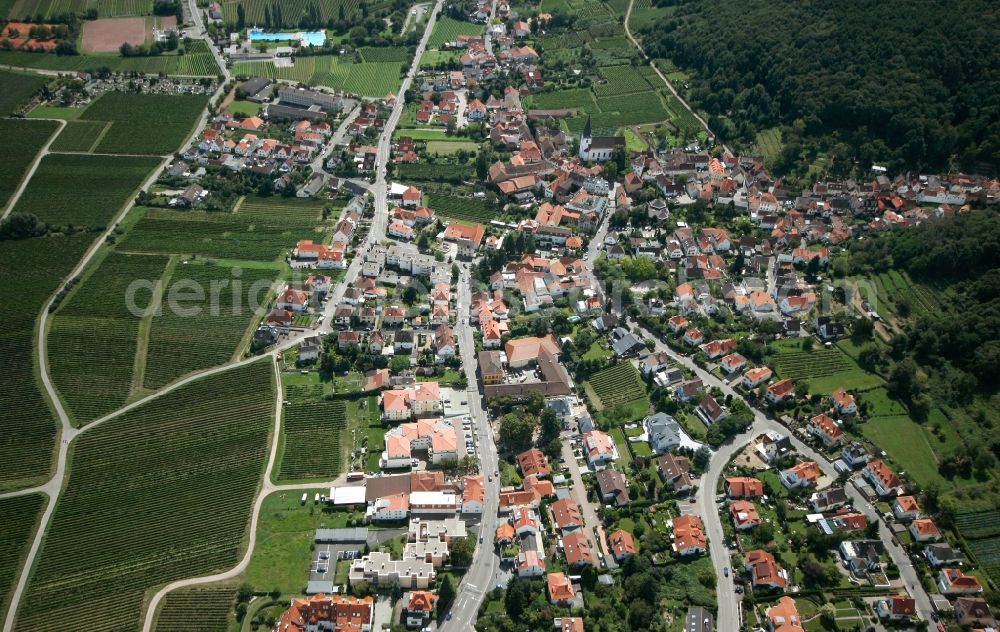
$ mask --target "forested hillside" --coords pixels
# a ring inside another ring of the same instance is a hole
[[[785,149],[773,165],[778,172],[793,171],[803,152],[823,152],[836,172],[847,175],[854,160],[865,170],[873,163],[886,164],[891,170],[958,168],[976,172],[998,171],[1000,163],[1000,3],[990,0],[901,0],[895,3],[872,0],[744,0],[660,0],[659,4],[677,4],[671,16],[644,30],[644,44],[650,56],[668,58],[691,75],[687,97],[711,115],[710,126],[725,140],[748,146],[761,130],[781,125]]]

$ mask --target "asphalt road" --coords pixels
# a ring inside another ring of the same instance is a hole
[[[719,449],[713,457],[707,472],[703,475],[697,496],[696,506],[705,523],[712,546],[711,555],[719,580],[717,589],[719,612],[717,619],[720,630],[736,630],[739,626],[739,611],[738,600],[732,589],[731,578],[724,578],[723,567],[729,565],[729,553],[721,544],[723,540],[721,519],[714,501],[715,491],[720,474],[730,458],[750,441],[761,433],[773,430],[789,436],[795,449],[806,458],[816,461],[825,476],[836,479],[839,474],[828,459],[801,441],[785,427],[756,408],[750,407],[754,415],[754,421],[748,431],[731,439]],[[894,543],[889,529],[883,524],[879,531],[879,536],[893,562],[900,569],[900,577],[908,592],[915,599],[918,613],[925,622],[931,622],[934,611],[930,598],[921,586],[918,575],[905,551]],[[707,385],[713,386],[734,398],[742,399],[742,395],[720,379],[697,366],[690,357],[678,355],[648,330],[636,325],[639,335],[656,341],[656,349],[666,353],[676,362],[691,370]],[[850,482],[844,488],[856,510],[865,514],[869,521],[880,521],[880,516],[876,510]]]
[[[486,500],[479,530],[484,542],[477,544],[472,564],[467,570],[457,590],[457,598],[451,609],[451,619],[442,622],[439,629],[443,632],[472,630],[477,618],[479,607],[486,592],[491,591],[499,580],[499,559],[494,550],[493,541],[498,522],[499,476],[491,476],[498,471],[498,454],[494,435],[480,395],[476,373],[477,367],[472,329],[468,324],[468,309],[471,298],[471,283],[469,271],[462,265],[457,291],[457,310],[460,324],[455,327],[463,367],[470,386],[467,390],[469,409],[475,432],[481,471],[484,477]]]

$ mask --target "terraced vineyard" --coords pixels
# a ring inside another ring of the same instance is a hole
[[[598,405],[604,410],[615,406],[629,403],[645,397],[646,393],[645,387],[637,370],[630,362],[620,362],[620,363],[600,371],[591,376],[588,381],[590,387],[599,400]]]
[[[894,269],[877,275],[876,282],[880,303],[892,305],[892,313],[899,313],[901,301],[905,301],[909,308],[910,315],[919,316],[933,314],[941,311],[941,304],[931,290],[921,285],[914,283],[907,273]]]
[[[234,588],[200,588],[195,589],[176,591],[167,594],[157,618],[155,632],[215,632],[228,630],[232,617],[236,593]]]
[[[104,153],[144,154],[162,155],[177,151],[192,131],[208,101],[206,95],[168,95],[107,92],[95,101],[82,113],[80,120],[111,122],[110,126],[96,147],[96,151]]]
[[[182,254],[259,261],[274,261],[300,239],[321,237],[314,232],[318,222],[297,222],[289,218],[268,218],[247,215],[241,212],[234,215],[222,213],[184,212],[160,209],[148,209],[140,220],[121,242],[120,249],[125,251],[167,254]]]
[[[57,152],[90,152],[97,141],[109,123],[102,121],[87,121],[75,120],[68,122],[51,146],[51,150]]]
[[[20,51],[0,51],[0,64],[36,69],[60,71],[96,71],[102,68],[108,68],[113,72],[137,72],[145,74],[187,75],[209,77],[217,76],[219,70],[214,58],[203,41],[197,40],[188,47],[184,55],[173,54],[144,57],[123,57],[116,55],[101,54],[89,55],[56,55],[52,54]]]
[[[39,75],[0,71],[0,83],[4,88],[0,95],[0,116],[7,116],[15,112],[22,106],[50,80]]]
[[[275,400],[272,364],[262,361],[197,380],[80,435],[74,450],[72,468],[65,491],[54,514],[19,611],[17,631],[110,632],[139,629],[146,590],[182,578],[203,575],[232,567],[238,560],[266,458]]]
[[[41,494],[32,494],[0,500],[0,524],[3,524],[3,534],[0,538],[0,620],[5,619],[10,603],[11,593],[18,579],[18,575],[31,543],[31,539],[45,504],[45,496]]]
[[[137,191],[144,180],[159,163],[159,159],[142,157],[107,156],[64,154],[49,154],[43,158],[16,206],[14,211],[33,213],[46,222],[56,226],[105,227]]]
[[[159,281],[170,259],[164,256],[126,255],[112,252],[101,264],[73,293],[63,304],[52,320],[48,349],[51,376],[65,403],[69,413],[80,423],[95,419],[120,407],[132,392],[133,367],[138,341],[140,315],[131,313],[128,304],[129,287],[134,280],[141,280],[153,284]],[[141,310],[149,304],[151,293],[148,288],[134,295],[134,306]]]
[[[30,167],[32,162],[59,125],[55,121],[39,121],[23,119],[0,119],[0,137],[11,147],[16,147],[18,151],[8,151],[0,152],[0,209],[4,208]]]
[[[233,357],[255,316],[264,310],[269,289],[277,276],[277,270],[249,268],[236,270],[240,273],[234,276],[232,268],[203,265],[178,266],[163,293],[166,298],[161,313],[153,317],[148,346],[144,384],[148,388],[159,388],[187,373],[223,364]],[[177,307],[171,305],[171,296],[178,296]],[[238,280],[240,288],[234,289]]]
[[[42,482],[49,472],[52,461],[56,425],[47,403],[35,379],[33,348],[35,321],[49,297],[57,290],[64,276],[68,274],[96,236],[88,233],[80,233],[70,236],[55,236],[3,242],[0,252],[0,316],[4,324],[4,332],[0,339],[0,355],[3,359],[3,378],[0,382],[0,465],[0,490]]]
[[[428,192],[426,198],[427,205],[438,215],[447,218],[487,224],[495,216],[495,212],[485,200],[474,198],[467,195],[453,195],[443,192]]]
[[[350,442],[350,437],[346,436],[346,403],[342,400],[321,400],[308,402],[294,402],[284,407],[283,433],[285,437],[278,478],[286,480],[316,478],[333,479],[342,472],[344,445]]]

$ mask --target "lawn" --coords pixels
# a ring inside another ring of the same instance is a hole
[[[603,361],[609,359],[613,356],[613,353],[603,345],[599,340],[595,340],[584,354],[583,357],[584,360],[591,360],[595,359]]]
[[[277,589],[286,594],[301,594],[304,590],[308,577],[316,528],[345,528],[351,514],[345,511],[334,511],[313,502],[315,494],[329,494],[329,488],[314,489],[275,492],[264,500],[259,519],[254,553],[244,576],[244,580],[261,590]],[[307,495],[307,502],[303,505],[300,500],[303,493]]]
[[[451,140],[453,141],[440,141],[436,140],[427,142],[427,152],[431,154],[446,155],[450,155],[462,150],[473,153],[477,151],[479,147],[476,143],[469,141]]]
[[[863,389],[879,386],[884,383],[881,377],[863,370],[846,354],[836,347],[827,348],[817,344],[810,352],[802,349],[802,340],[786,339],[773,342],[771,348],[776,352],[774,356],[774,367],[781,378],[787,377],[808,382],[810,393],[826,395],[841,387],[851,390]]]
[[[35,119],[61,119],[69,121],[78,119],[84,108],[45,105],[39,105],[31,110],[25,117]]]
[[[32,162],[59,125],[53,121],[37,121],[18,119],[0,119],[0,136],[11,149],[17,147],[17,151],[8,151],[0,152],[0,209],[4,208],[28,171]]]
[[[254,116],[259,113],[261,106],[260,104],[248,101],[235,100],[226,107],[226,110],[233,114],[241,114],[247,116]]]
[[[109,421],[80,436],[74,446],[72,470],[49,527],[19,611],[19,625],[25,629],[46,628],[56,619],[61,629],[83,629],[98,632],[140,628],[146,591],[177,579],[194,577],[231,568],[242,555],[251,510],[266,460],[275,404],[274,376],[271,363],[262,361],[198,380]]]
[[[952,484],[940,474],[937,467],[937,459],[929,441],[926,429],[905,415],[874,417],[861,426],[862,433],[890,456],[899,470],[904,470],[919,484],[925,487],[930,484],[934,483],[946,488]]]
[[[623,430],[619,425],[611,429],[610,434],[614,440],[619,453],[619,462],[622,469],[627,471],[628,467],[632,461],[632,455],[628,445],[628,440],[624,435]]]
[[[34,213],[42,220],[55,226],[98,227],[102,228],[108,225],[139,188],[142,183],[159,163],[159,159],[148,157],[101,156],[87,155],[50,154],[43,158],[28,185],[14,208],[16,212]]]
[[[396,129],[393,136],[395,140],[402,137],[408,137],[416,141],[424,140],[427,141],[448,141],[456,138],[455,136],[447,134],[446,130],[442,129],[437,129],[422,128],[418,129]]]
[[[6,71],[0,71],[0,83],[4,88],[0,95],[0,116],[6,116],[14,113],[42,88],[51,79],[35,74],[29,74]]]
[[[630,128],[627,127],[622,130],[626,141],[626,149],[630,152],[637,152],[646,151],[648,148],[648,144]]]

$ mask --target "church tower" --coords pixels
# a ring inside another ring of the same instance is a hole
[[[590,160],[589,153],[592,143],[592,124],[591,117],[589,114],[582,134],[579,147],[579,157],[583,160]]]

